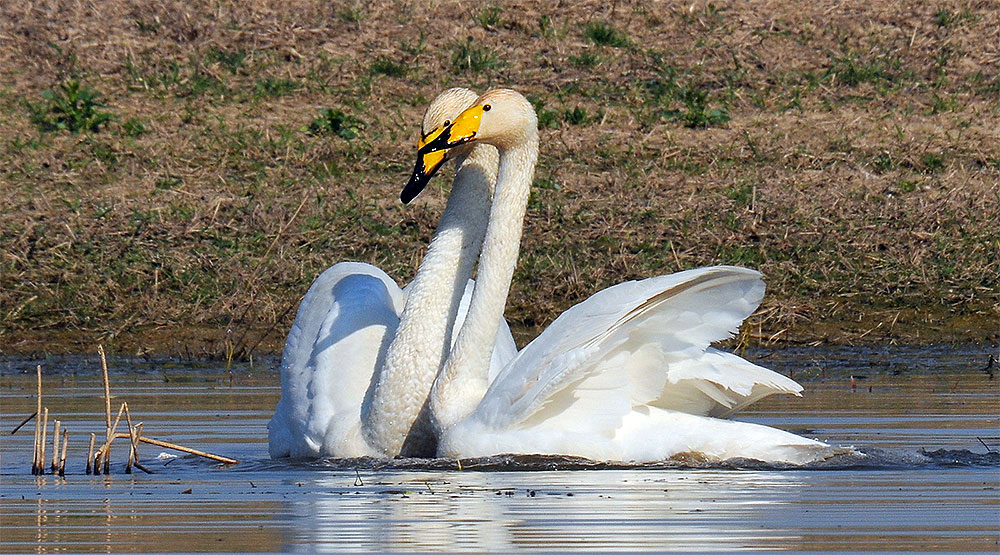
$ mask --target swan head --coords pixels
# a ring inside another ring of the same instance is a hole
[[[531,104],[522,94],[509,89],[494,89],[476,98],[473,103],[452,119],[443,121],[439,125],[424,133],[418,143],[418,158],[412,175],[404,190],[403,200],[407,191],[415,191],[410,199],[421,191],[450,153],[459,153],[461,148],[478,143],[490,144],[501,150],[509,149],[524,143],[537,140],[537,117]]]
[[[421,138],[418,144],[418,149],[423,147],[428,140],[437,136],[434,132],[449,125],[461,113],[478,99],[479,95],[470,89],[458,87],[445,90],[435,98],[425,112],[421,128]],[[461,157],[467,154],[471,147],[452,152],[440,150],[419,157],[413,175],[419,173],[428,177],[421,183],[411,179],[400,195],[401,201],[406,205],[421,192],[427,182],[448,159]]]

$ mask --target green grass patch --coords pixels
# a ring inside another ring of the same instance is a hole
[[[496,4],[487,4],[476,13],[475,20],[483,29],[490,30],[499,27],[502,23],[502,7]]]
[[[328,108],[319,111],[319,116],[314,119],[308,127],[308,132],[313,135],[335,135],[347,140],[351,140],[357,137],[365,126],[364,122],[352,116],[345,114],[342,110]]]
[[[584,36],[594,44],[600,46],[606,46],[618,48],[624,48],[629,46],[630,42],[625,34],[617,29],[609,23],[602,21],[591,21],[584,26]]]
[[[383,75],[391,77],[405,77],[407,73],[407,65],[397,62],[385,56],[379,56],[370,64],[369,73],[376,75]]]
[[[30,119],[41,132],[69,131],[73,133],[86,132],[97,132],[104,126],[115,119],[114,114],[100,110],[107,105],[102,102],[100,93],[83,85],[79,80],[70,80],[61,84],[56,88],[41,93],[42,101],[36,104],[29,103]]]
[[[302,87],[300,83],[292,79],[271,77],[267,77],[262,79],[257,79],[254,87],[254,91],[257,96],[266,97],[279,97],[287,95]]]
[[[451,71],[456,74],[469,73],[475,74],[491,70],[501,69],[504,65],[497,54],[487,46],[477,44],[471,37],[464,41],[456,41],[451,44]]]

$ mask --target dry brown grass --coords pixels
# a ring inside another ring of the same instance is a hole
[[[508,313],[521,343],[567,307],[612,283],[706,264],[732,263],[761,268],[769,282],[769,296],[747,330],[762,341],[999,340],[1000,309],[1000,13],[991,2],[899,4],[885,1],[666,5],[593,2],[557,7],[541,2],[498,3],[496,11],[479,3],[341,2],[0,2],[0,153],[0,351],[76,350],[100,336],[125,350],[222,355],[278,350],[298,300],[316,274],[339,259],[374,262],[402,281],[411,278],[445,200],[447,175],[411,207],[399,206],[396,196],[410,166],[417,123],[429,99],[446,86],[512,86],[543,105],[543,147]],[[25,105],[42,106],[41,93],[75,79],[100,93],[117,120],[98,133],[41,132]],[[358,139],[307,131],[319,109],[338,109],[364,123]],[[592,29],[608,21],[626,46],[595,45]],[[683,125],[720,108],[732,119],[692,129]],[[684,105],[683,90],[707,94],[701,113]]]

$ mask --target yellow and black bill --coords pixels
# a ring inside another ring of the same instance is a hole
[[[443,126],[438,127],[422,137],[418,143],[418,154],[414,169],[408,182],[400,194],[400,198],[403,203],[407,204],[419,195],[433,176],[448,158],[449,150],[466,143],[474,139],[482,113],[481,107],[474,106],[461,114],[455,121]]]

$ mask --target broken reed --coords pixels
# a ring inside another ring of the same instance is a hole
[[[163,441],[142,437],[143,422],[133,425],[127,401],[123,401],[114,420],[111,419],[111,407],[110,384],[106,355],[102,345],[97,346],[101,361],[105,407],[106,441],[95,450],[96,433],[91,433],[87,453],[86,474],[110,474],[110,449],[114,439],[130,439],[128,460],[125,469],[125,473],[131,473],[133,466],[147,473],[153,473],[139,462],[138,453],[138,443],[145,443],[195,455],[226,464],[237,464],[237,460]],[[9,433],[12,435],[33,419],[35,420],[34,447],[32,466],[32,474],[39,475],[45,474],[46,450],[49,409],[43,406],[43,395],[41,365],[37,365],[36,412],[25,419]],[[67,427],[63,427],[60,420],[54,420],[50,472],[64,477],[67,455],[69,431]],[[117,428],[124,414],[129,433],[118,433]]]

